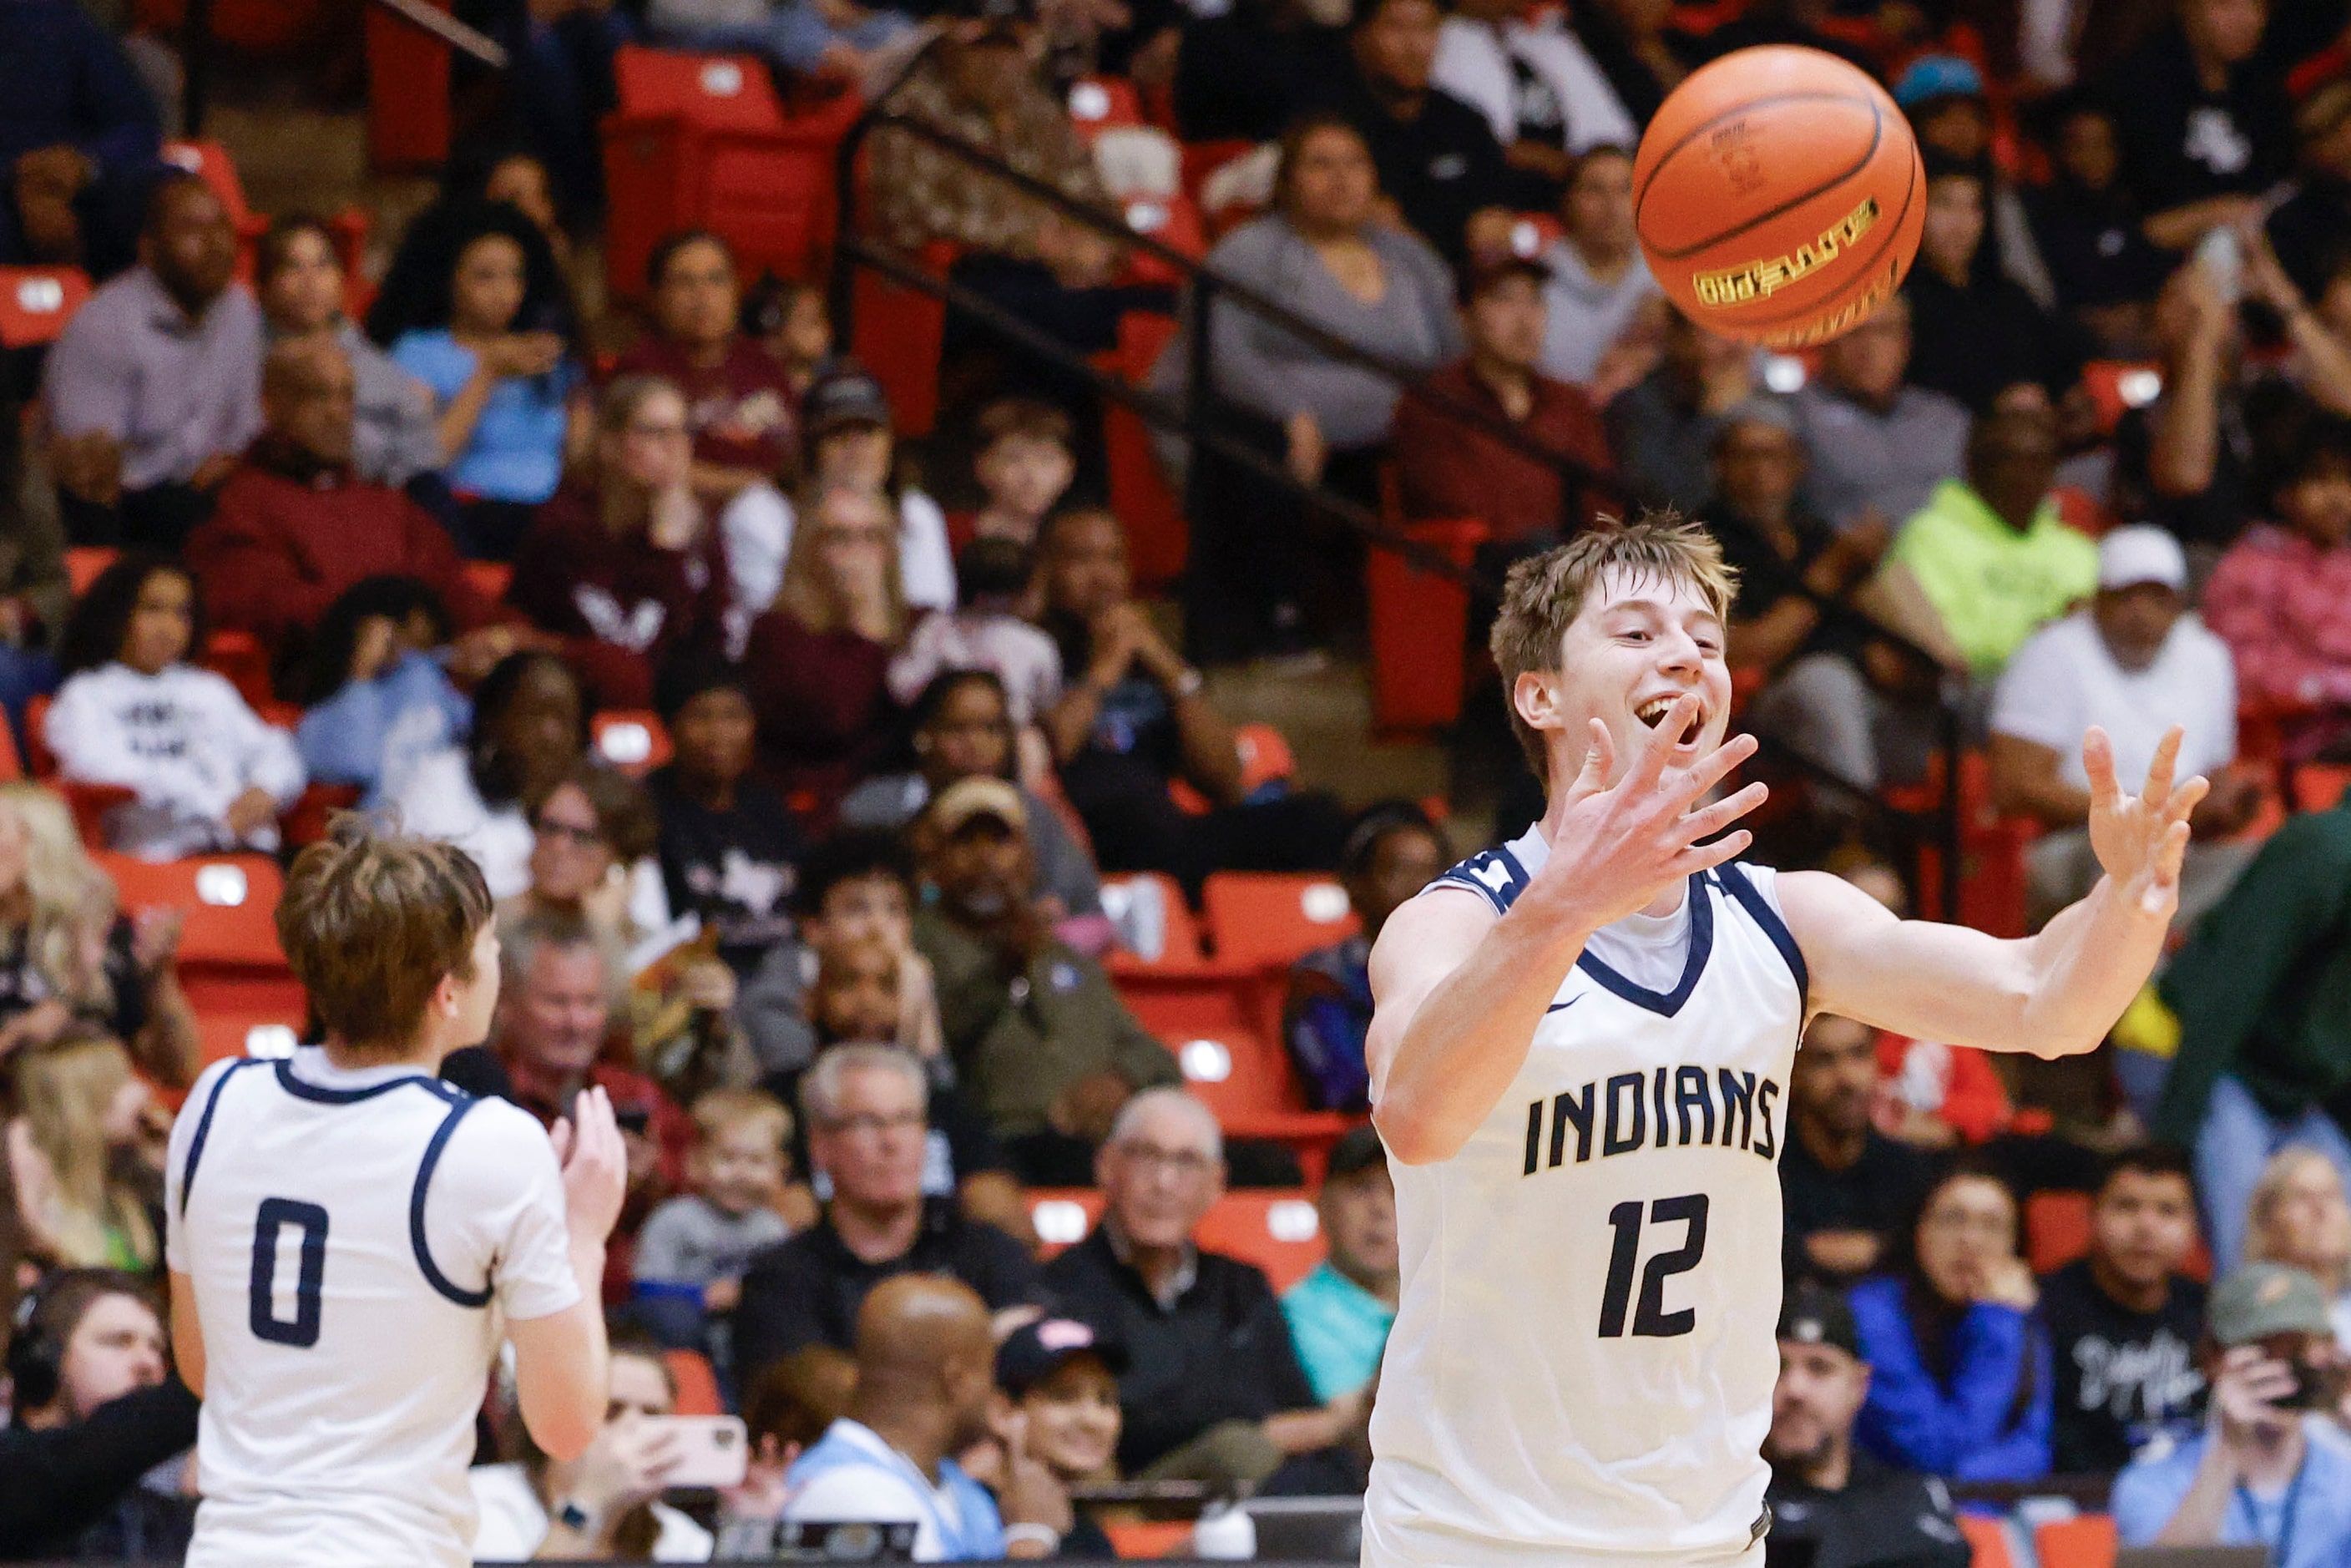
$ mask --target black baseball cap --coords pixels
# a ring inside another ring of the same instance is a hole
[[[1374,1167],[1385,1168],[1386,1155],[1375,1128],[1368,1123],[1352,1129],[1338,1139],[1332,1148],[1324,1176],[1326,1182],[1340,1180]]]
[[[1023,1326],[1009,1335],[997,1352],[995,1365],[996,1383],[1007,1395],[1016,1399],[1053,1374],[1071,1358],[1080,1355],[1094,1356],[1114,1376],[1125,1372],[1129,1359],[1123,1346],[1081,1321],[1049,1316]]]
[[[1803,1284],[1792,1291],[1784,1302],[1776,1334],[1777,1339],[1806,1344],[1828,1344],[1858,1359],[1863,1359],[1855,1322],[1844,1294],[1813,1284]]]
[[[808,439],[813,440],[835,429],[853,424],[890,426],[893,421],[886,394],[877,380],[852,362],[845,362],[820,375],[804,394],[801,417]]]

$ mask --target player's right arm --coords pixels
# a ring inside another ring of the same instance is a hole
[[[517,1392],[524,1422],[533,1440],[552,1458],[569,1462],[587,1449],[603,1426],[610,1395],[607,1340],[601,1304],[605,1240],[618,1218],[625,1193],[626,1154],[608,1097],[601,1087],[580,1093],[572,1120],[556,1124],[552,1136],[562,1180],[568,1260],[579,1293],[571,1304],[552,1313],[508,1322],[507,1336],[515,1347]]]
[[[1743,830],[1700,846],[1765,799],[1761,782],[1699,810],[1696,802],[1757,748],[1742,735],[1687,766],[1673,762],[1674,747],[1698,723],[1698,701],[1686,695],[1643,737],[1630,769],[1613,787],[1614,748],[1605,727],[1594,719],[1583,769],[1549,817],[1552,854],[1505,914],[1499,915],[1468,890],[1435,888],[1392,915],[1374,948],[1369,969],[1376,1006],[1366,1045],[1374,1120],[1390,1155],[1409,1166],[1443,1161],[1459,1151],[1522,1069],[1534,1031],[1593,932],[1648,904],[1679,880],[1737,856],[1751,840]]]
[[[169,1270],[170,1336],[177,1370],[183,1384],[201,1400],[205,1391],[205,1352],[193,1282],[189,1275],[175,1268]]]

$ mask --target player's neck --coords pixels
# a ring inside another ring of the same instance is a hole
[[[329,1065],[340,1071],[349,1071],[387,1068],[406,1068],[429,1075],[438,1072],[445,1051],[429,1028],[403,1049],[396,1051],[379,1046],[361,1048],[333,1035],[327,1036],[321,1047]]]

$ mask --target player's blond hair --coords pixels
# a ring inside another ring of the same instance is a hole
[[[275,916],[279,941],[327,1036],[353,1055],[400,1056],[412,1046],[423,1028],[429,1001],[444,976],[469,983],[475,978],[474,942],[493,914],[493,904],[479,870],[468,854],[451,845],[380,831],[364,818],[352,813],[338,820],[326,838],[305,848],[295,859]]]
[[[1737,588],[1737,572],[1724,561],[1719,543],[1698,524],[1670,509],[1646,509],[1628,523],[1607,518],[1554,549],[1520,561],[1510,569],[1489,643],[1499,670],[1511,727],[1539,779],[1549,783],[1549,765],[1543,739],[1519,714],[1512,695],[1519,675],[1559,670],[1563,636],[1578,617],[1594,586],[1613,572],[1634,581],[1656,580],[1685,585],[1700,594],[1718,616],[1727,622]]]

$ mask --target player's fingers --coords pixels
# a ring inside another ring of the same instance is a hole
[[[2111,804],[2121,794],[2116,773],[2112,743],[2102,727],[2093,726],[2086,731],[2083,745],[2083,758],[2094,804]]]
[[[1681,877],[1711,869],[1736,858],[1752,845],[1752,834],[1741,828],[1712,842],[1690,847],[1676,857],[1672,868],[1674,876]]]
[[[1750,733],[1729,737],[1721,747],[1689,768],[1685,775],[1686,799],[1695,800],[1701,797],[1760,750],[1760,741]]]
[[[549,1128],[549,1139],[559,1167],[568,1164],[573,1142],[572,1125],[569,1118],[559,1118]]]
[[[1626,794],[1638,795],[1652,789],[1661,776],[1670,754],[1689,725],[1695,721],[1698,706],[1695,695],[1687,693],[1674,701],[1658,723],[1638,737],[1637,751],[1624,785]]]
[[[1682,826],[1685,841],[1691,842],[1708,838],[1762,804],[1769,795],[1768,785],[1760,780],[1750,783],[1734,794],[1684,817]]]
[[[2186,821],[2195,810],[2210,792],[2211,786],[2209,779],[2199,773],[2172,790],[2163,808],[2164,817],[2170,821]]]
[[[1613,741],[1605,724],[1597,719],[1590,720],[1587,745],[1582,768],[1568,791],[1570,803],[1604,790],[1614,764]]]
[[[2190,831],[2186,821],[2169,823],[2158,849],[2142,906],[2150,914],[2160,912],[2167,902],[2176,894],[2184,857],[2190,837]]]
[[[2159,810],[2171,793],[2178,758],[2184,737],[2184,727],[2174,724],[2166,732],[2156,749],[2142,792],[2142,800],[2150,810]]]

